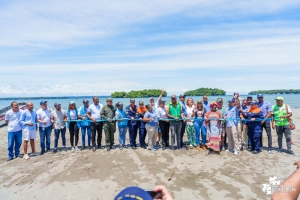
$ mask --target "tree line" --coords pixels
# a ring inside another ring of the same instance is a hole
[[[205,96],[203,95],[212,96],[219,96],[226,95],[226,92],[223,90],[215,88],[199,88],[195,90],[186,91],[184,94],[187,96]]]
[[[114,98],[135,98],[152,97],[159,97],[161,93],[161,90],[157,89],[150,89],[148,90],[144,89],[146,90],[141,90],[135,91],[133,90],[127,93],[123,91],[121,92],[115,92],[111,94],[111,97]],[[164,91],[162,96],[164,97],[168,96],[167,95],[166,91]]]
[[[279,89],[275,90],[262,90],[252,91],[248,94],[250,95],[263,94],[300,94],[300,89]]]

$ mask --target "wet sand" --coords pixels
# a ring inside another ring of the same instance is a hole
[[[284,153],[278,153],[277,136],[273,129],[273,154],[269,155],[266,150],[256,156],[245,150],[238,156],[222,151],[220,155],[208,155],[206,151],[193,149],[181,151],[160,150],[153,152],[139,148],[134,151],[130,149],[123,149],[122,151],[117,148],[107,152],[104,148],[95,152],[88,150],[72,152],[59,151],[55,154],[49,153],[26,160],[19,158],[7,163],[7,127],[0,128],[0,184],[0,191],[1,199],[108,199],[112,199],[124,187],[134,185],[147,189],[151,189],[156,185],[163,184],[170,190],[175,199],[271,199],[269,195],[262,191],[262,184],[269,183],[269,177],[275,176],[282,181],[295,171],[293,163],[299,159],[300,131],[300,110],[293,110],[293,119],[298,129],[292,131],[292,138],[296,145],[292,145],[295,156]],[[267,137],[265,131],[264,134],[264,150],[267,144]],[[36,143],[37,151],[40,151],[39,142],[39,137],[37,137]],[[52,131],[51,142],[51,148],[53,148],[54,135]],[[172,180],[167,180],[175,170]],[[117,132],[115,138],[115,143],[118,144]],[[282,146],[286,149],[285,138]],[[102,144],[105,144],[103,132]],[[81,145],[81,135],[80,133],[79,145]],[[70,146],[69,138],[66,145]],[[62,144],[60,138],[58,146]],[[23,145],[20,152],[23,153]],[[128,132],[127,134],[127,145],[128,143]]]

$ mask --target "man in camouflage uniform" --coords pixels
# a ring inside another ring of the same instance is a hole
[[[107,105],[103,107],[101,112],[101,116],[103,120],[109,120],[106,122],[104,122],[104,128],[107,151],[110,151],[110,149],[113,149],[114,141],[114,134],[116,131],[116,125],[115,116],[116,108],[111,104],[113,103],[111,98],[108,98],[106,99]]]

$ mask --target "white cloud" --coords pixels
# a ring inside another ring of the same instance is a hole
[[[256,0],[244,2],[240,1],[199,1],[195,0],[187,1],[173,1],[169,0],[163,1],[125,1],[121,0],[112,2],[91,0],[87,1],[71,0],[73,1],[60,1],[56,0],[51,2],[43,1],[21,1],[15,2],[11,1],[3,3],[0,15],[0,25],[1,29],[0,36],[0,46],[6,46],[13,47],[26,46],[56,48],[67,46],[79,45],[88,43],[94,40],[121,34],[133,30],[127,26],[150,21],[178,13],[184,15],[189,15],[194,17],[203,18],[214,17],[212,18],[225,17],[231,17],[260,14],[274,13],[292,6],[299,6],[299,1],[275,2],[271,0],[261,1]]]

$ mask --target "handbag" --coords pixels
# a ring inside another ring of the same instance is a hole
[[[296,128],[294,122],[293,124],[293,120],[289,117],[288,118],[289,125],[291,130],[294,130]],[[288,109],[287,104],[285,104],[286,110],[287,114],[288,113]]]

